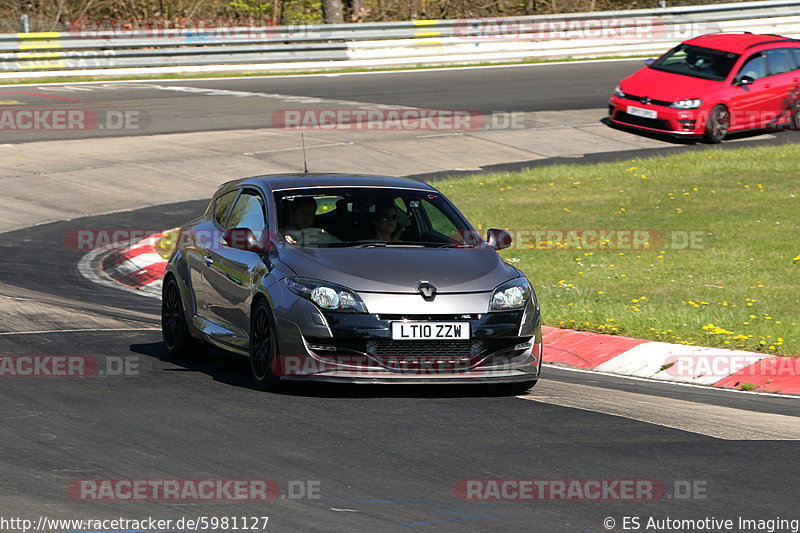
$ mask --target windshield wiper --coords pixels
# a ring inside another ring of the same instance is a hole
[[[355,248],[378,247],[386,247],[386,242],[377,241],[375,242],[361,242],[357,241],[355,242],[343,242],[331,243],[326,247],[335,248],[342,248],[346,247]]]

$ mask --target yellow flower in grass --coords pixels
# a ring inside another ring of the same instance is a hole
[[[162,235],[154,245],[156,251],[163,259],[168,259],[172,252],[175,246],[175,242],[178,236],[178,229],[164,232]]]
[[[701,327],[709,334],[713,335],[717,335],[726,334],[733,335],[733,332],[727,330],[718,326],[717,326],[712,323],[710,323]]]

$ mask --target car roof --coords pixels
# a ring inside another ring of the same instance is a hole
[[[426,190],[434,191],[435,189],[429,185],[420,181],[409,178],[393,177],[376,175],[309,173],[297,173],[295,174],[276,174],[257,176],[235,180],[224,184],[221,188],[228,188],[233,186],[250,185],[260,186],[264,189],[274,191],[313,187],[372,187]]]
[[[791,38],[778,35],[766,34],[738,33],[716,33],[699,36],[683,42],[687,44],[720,50],[733,53],[742,54],[749,50],[762,45],[789,43],[799,43],[800,41]]]

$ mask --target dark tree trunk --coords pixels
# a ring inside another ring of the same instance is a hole
[[[332,23],[343,23],[343,13],[342,0],[322,0],[324,22],[329,24]]]
[[[363,22],[366,20],[368,13],[365,0],[350,0],[350,11],[349,18],[351,22]]]

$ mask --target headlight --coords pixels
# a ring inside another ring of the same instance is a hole
[[[322,309],[346,312],[366,313],[367,309],[364,303],[356,293],[346,287],[328,282],[304,278],[286,278],[287,287],[296,294],[314,303]]]
[[[702,99],[682,99],[671,104],[670,107],[681,109],[694,109],[699,108],[702,104]]]
[[[492,296],[489,311],[503,311],[520,309],[524,308],[531,296],[532,291],[528,279],[521,277],[509,281],[496,288]]]
[[[625,98],[626,95],[625,94],[621,89],[620,85],[617,85],[614,89],[613,94],[618,97],[621,98]]]

